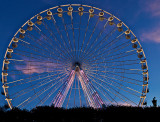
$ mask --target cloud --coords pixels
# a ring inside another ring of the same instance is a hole
[[[30,61],[29,59],[25,58],[21,60],[24,60],[23,65],[15,65],[15,69],[18,70],[24,74],[31,74],[38,73],[49,72],[55,70],[59,71],[64,70],[64,72],[68,72],[69,71],[68,66],[67,68],[64,64],[52,62],[53,61],[41,61],[41,62],[34,60]]]
[[[160,15],[160,1],[158,0],[143,0],[143,2],[142,0],[140,4],[142,5],[144,11],[149,13],[152,15],[150,16],[159,17]]]
[[[39,66],[29,65],[29,63],[25,63],[27,64],[23,66],[19,66],[17,65],[14,67],[18,70],[21,70],[23,74],[28,74],[39,73],[43,73],[44,71],[45,70],[40,68],[42,67]]]
[[[140,9],[139,15],[140,15],[144,16],[141,14],[145,14],[143,13],[147,14],[148,18],[146,19],[149,19],[145,21],[148,22],[148,25],[145,25],[149,27],[147,28],[143,31],[141,31],[141,34],[140,39],[145,42],[147,42],[160,43],[160,30],[159,25],[160,27],[160,22],[158,21],[160,21],[158,17],[160,17],[160,0],[140,0],[139,3],[140,7],[141,5],[141,11]],[[152,24],[152,28],[151,26]]]
[[[143,32],[140,38],[142,39],[140,40],[147,42],[147,41],[150,42],[160,43],[160,28],[159,27],[155,27],[157,28],[154,28],[147,32]]]

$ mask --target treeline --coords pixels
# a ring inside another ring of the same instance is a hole
[[[85,108],[87,107],[77,108],[66,109],[62,108],[55,108],[54,106],[48,107],[50,106],[45,106],[41,107],[37,107],[29,111],[30,110],[23,110],[16,108],[11,109],[13,110],[5,110],[5,109],[1,107],[0,110],[0,122],[7,122],[11,121],[20,122],[125,122],[123,121],[132,122],[159,122],[160,120],[160,107],[145,107],[143,108],[139,107],[135,107],[115,106],[108,106],[101,109]]]

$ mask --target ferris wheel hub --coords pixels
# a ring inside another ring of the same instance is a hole
[[[78,62],[76,62],[73,64],[73,68],[75,71],[79,71],[80,68],[81,70],[81,64]]]

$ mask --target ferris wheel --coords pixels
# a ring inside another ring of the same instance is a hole
[[[100,108],[106,105],[116,105],[143,106],[148,90],[148,68],[145,54],[140,43],[137,38],[127,25],[118,18],[107,11],[92,6],[77,4],[68,4],[66,5],[56,6],[49,9],[45,10],[34,16],[21,26],[12,39],[9,44],[4,57],[2,69],[2,86],[4,91],[5,99],[8,105],[12,110],[13,107],[26,108],[30,109],[38,106],[49,105],[53,105],[56,107],[62,107],[66,108],[87,106],[86,107]]]

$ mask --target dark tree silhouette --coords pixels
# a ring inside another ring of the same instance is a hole
[[[74,108],[68,109],[60,108],[56,108],[53,106],[49,106],[37,107],[29,111],[27,110],[22,110],[17,108],[13,108],[12,110],[5,111],[4,107],[0,107],[0,122],[7,122],[11,121],[20,122],[65,122],[95,122],[118,121],[137,122],[141,122],[154,121],[160,121],[159,116],[160,111],[160,107],[146,107],[142,108],[142,107],[119,106],[115,106],[111,105],[112,106],[106,106],[101,109],[88,108],[84,107],[80,108]]]

